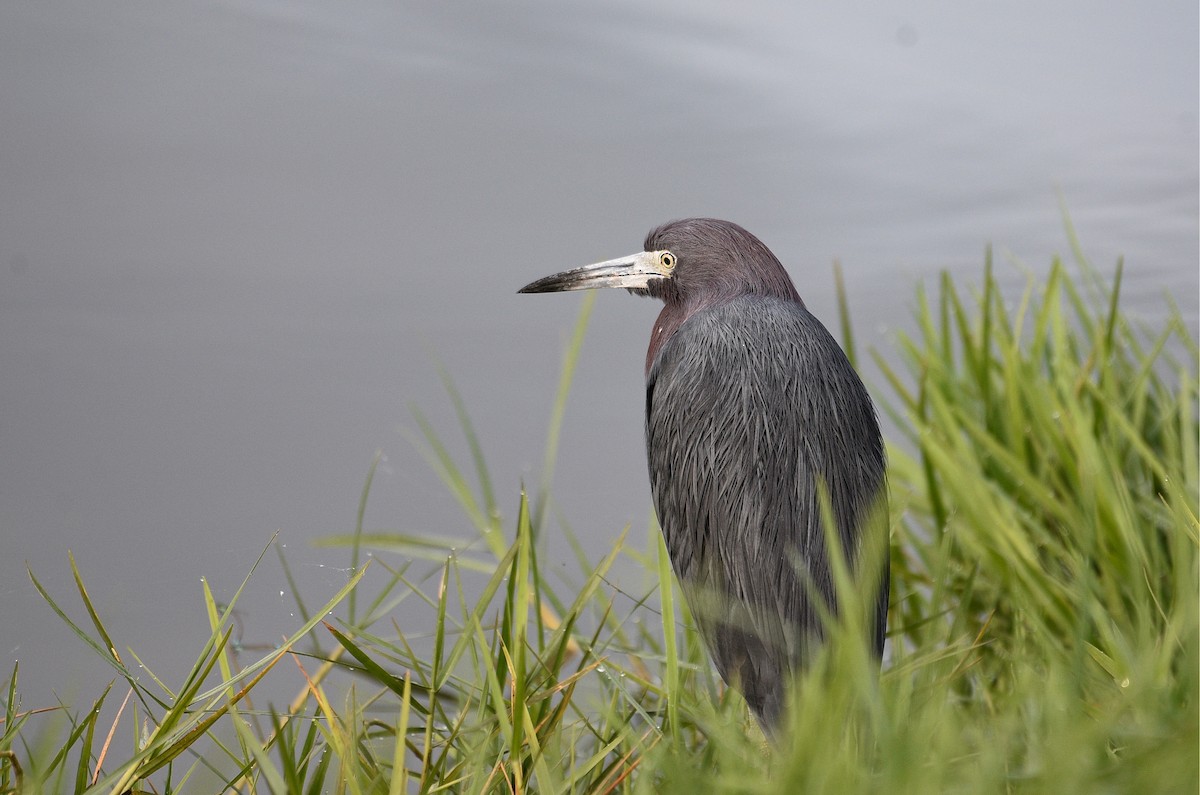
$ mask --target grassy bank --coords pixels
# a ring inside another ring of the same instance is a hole
[[[1137,329],[1119,309],[1120,268],[1109,278],[1058,263],[1020,296],[1000,297],[988,263],[979,284],[964,292],[947,278],[916,296],[915,335],[897,335],[897,352],[879,360],[886,382],[882,400],[905,435],[889,444],[893,573],[888,659],[881,677],[851,632],[798,683],[789,731],[776,747],[765,742],[739,697],[717,682],[680,600],[655,528],[626,535],[601,562],[582,559],[569,586],[542,565],[543,535],[563,531],[549,522],[545,489],[521,500],[519,516],[503,521],[465,409],[451,390],[473,453],[470,474],[449,457],[432,428],[420,420],[431,460],[476,525],[476,539],[380,536],[359,528],[341,540],[359,573],[276,652],[238,671],[229,648],[232,605],[222,608],[206,593],[213,634],[186,681],[149,687],[130,673],[135,660],[110,640],[79,581],[90,624],[75,629],[118,682],[89,703],[41,712],[19,702],[19,669],[9,676],[0,731],[0,791],[212,791],[224,784],[243,792],[1047,792],[1195,792],[1200,779],[1197,344],[1174,314],[1161,328]],[[256,683],[277,666],[301,683],[295,702],[266,709],[248,699]],[[572,369],[581,348],[589,301],[567,355],[546,457],[552,462]],[[647,588],[635,593],[614,589],[607,573],[631,560],[649,572]],[[112,729],[136,737],[136,751],[115,754]],[[395,619],[423,614],[420,634]],[[372,566],[360,567],[366,548],[375,550]]]

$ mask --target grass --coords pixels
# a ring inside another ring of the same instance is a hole
[[[78,590],[90,627],[76,625],[34,578],[44,597],[117,678],[83,707],[23,708],[16,666],[0,694],[0,792],[404,792],[962,792],[979,793],[1195,792],[1200,782],[1197,347],[1175,311],[1158,329],[1137,329],[1119,309],[1121,266],[1108,283],[1081,260],[1073,275],[1059,261],[1010,306],[997,289],[989,256],[980,287],[964,293],[945,275],[933,290],[917,292],[914,335],[898,335],[894,355],[876,357],[890,391],[883,404],[904,435],[889,445],[893,574],[888,660],[880,677],[854,632],[834,627],[836,641],[796,685],[790,725],[778,745],[766,742],[739,697],[716,680],[677,591],[656,527],[640,541],[624,535],[602,561],[579,560],[579,575],[566,586],[540,561],[549,524],[547,480],[510,523],[502,519],[470,418],[448,378],[444,379],[472,453],[469,476],[420,414],[421,445],[477,529],[475,538],[444,539],[369,532],[362,526],[328,544],[347,546],[357,574],[320,610],[306,613],[287,643],[250,666],[236,667],[229,645],[232,605],[221,611],[206,589],[212,634],[183,684],[141,683],[110,638],[76,569]],[[280,661],[300,683],[295,701],[276,709],[254,709],[247,694]],[[580,354],[590,300],[569,345],[545,458],[552,463],[574,364]],[[647,572],[640,592],[616,588],[610,571],[631,565]],[[114,732],[133,735],[132,750],[117,754]],[[100,720],[119,695],[125,700],[115,718]],[[431,632],[408,629],[418,612]]]

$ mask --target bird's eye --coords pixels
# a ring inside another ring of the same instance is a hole
[[[670,270],[674,268],[676,264],[676,258],[670,251],[665,251],[660,253],[660,263],[664,270]]]

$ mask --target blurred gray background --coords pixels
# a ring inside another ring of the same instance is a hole
[[[1011,295],[1068,247],[1058,201],[1066,203],[1088,256],[1105,272],[1126,257],[1125,305],[1136,318],[1159,323],[1173,297],[1195,331],[1198,287],[1198,14],[1196,0],[1147,4],[1072,2],[838,4],[675,2],[454,4],[263,2],[3,2],[0,19],[0,679],[20,659],[26,708],[89,695],[112,674],[53,614],[30,584],[25,564],[79,617],[65,553],[71,549],[119,646],[130,645],[176,683],[207,633],[199,588],[202,576],[226,599],[276,530],[311,605],[345,582],[349,556],[308,542],[352,529],[366,469],[377,448],[385,453],[367,514],[369,528],[464,536],[471,528],[408,437],[415,403],[467,462],[453,412],[436,375],[439,360],[456,380],[478,429],[510,526],[521,482],[536,484],[561,355],[581,297],[515,295],[518,286],[550,272],[635,251],[652,224],[695,214],[742,223],[777,252],[815,314],[836,326],[831,262],[843,263],[860,347],[884,348],[909,322],[915,284],[948,268],[963,284],[978,283],[985,245],[996,245],[998,275]],[[651,512],[642,450],[642,362],[657,304],[616,292],[600,295],[567,412],[554,487],[555,507],[597,555],[629,524],[643,535]],[[298,626],[291,592],[271,555],[243,604],[244,642],[272,643]],[[877,370],[864,373],[876,397],[887,397]]]

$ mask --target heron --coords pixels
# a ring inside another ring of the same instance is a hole
[[[653,327],[645,361],[646,391],[645,436],[652,498],[671,563],[718,673],[728,685],[739,690],[768,735],[779,732],[790,682],[828,637],[828,619],[839,611],[828,539],[836,540],[863,593],[860,625],[877,660],[881,660],[890,592],[884,448],[874,405],[847,356],[821,322],[809,312],[779,259],[756,237],[732,221],[693,217],[660,225],[648,232],[641,252],[554,274],[525,285],[519,293],[542,293],[610,287],[661,300],[664,305]],[[828,534],[821,517],[834,517]]]

